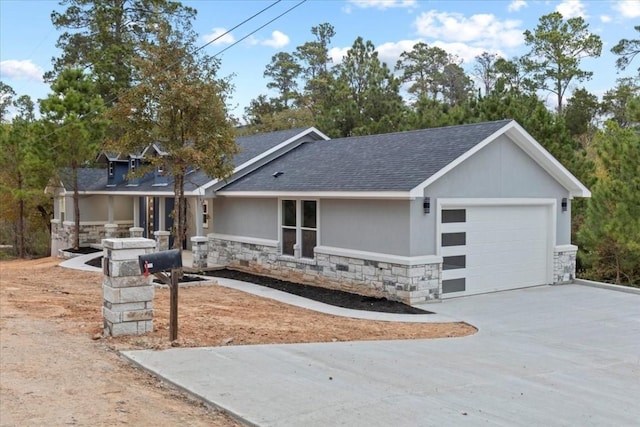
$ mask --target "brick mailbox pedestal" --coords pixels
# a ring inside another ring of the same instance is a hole
[[[114,238],[102,240],[104,250],[103,259],[103,314],[105,334],[112,336],[131,335],[138,335],[153,331],[153,309],[154,287],[151,276],[146,278],[141,274],[138,259],[140,255],[152,253],[155,251],[156,241],[143,238]]]

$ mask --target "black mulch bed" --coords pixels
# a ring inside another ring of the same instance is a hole
[[[85,262],[85,264],[93,267],[102,268],[102,261],[103,257],[102,256],[98,256],[100,257],[93,258]]]
[[[228,278],[243,281],[279,290],[317,301],[336,306],[350,309],[381,312],[401,314],[432,314],[432,312],[419,309],[400,302],[392,301],[386,299],[359,295],[343,291],[329,289],[285,281],[268,277],[226,269],[205,272],[209,276]]]
[[[100,252],[103,250],[90,247],[81,247],[77,249],[72,248],[64,249],[63,252],[65,252],[83,255],[93,253]]]

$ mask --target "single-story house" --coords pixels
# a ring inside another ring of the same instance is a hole
[[[224,182],[200,180],[188,191],[197,199],[192,240],[205,255],[207,265],[224,265],[292,280],[413,302],[570,281],[574,278],[577,247],[570,243],[572,197],[589,197],[591,192],[512,119],[502,121],[329,140],[317,130],[298,131],[294,141],[240,171]],[[152,197],[152,185],[135,190],[135,198]],[[197,207],[206,202],[208,228],[204,228]],[[128,189],[120,187],[116,193],[104,188],[102,195],[126,195]],[[128,211],[138,212],[143,203],[139,203]],[[118,210],[114,199],[112,212]]]

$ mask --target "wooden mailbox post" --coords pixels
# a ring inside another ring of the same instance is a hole
[[[170,341],[175,341],[178,336],[178,285],[182,267],[182,258],[180,249],[174,249],[139,256],[140,269],[143,275],[147,277],[151,274],[153,274],[170,288],[170,325],[169,329]],[[170,271],[170,276],[165,275],[164,271]]]

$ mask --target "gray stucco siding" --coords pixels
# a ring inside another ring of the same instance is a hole
[[[108,219],[108,195],[93,195],[91,196],[81,196],[79,201],[81,214],[80,221],[103,221],[106,223]],[[133,214],[133,203],[132,198],[119,196],[114,196],[113,205],[113,217],[114,221],[130,221]],[[73,200],[72,196],[67,201],[67,220],[71,220],[73,216]]]
[[[556,225],[556,245],[570,244],[571,215],[569,206],[567,212],[561,212],[561,198],[569,198],[569,192],[507,137],[501,136],[450,171],[425,189],[425,196],[431,197],[431,207],[433,214],[424,215],[418,205],[412,211],[412,254],[434,254],[436,250],[435,232],[436,228],[436,199],[441,198],[555,198],[557,202]]]
[[[410,256],[410,200],[357,200],[335,199],[321,199],[320,204],[320,244],[323,246],[404,256]]]
[[[274,198],[231,198],[219,197],[211,200],[211,221],[212,223],[207,232],[220,234],[276,240],[278,239],[278,201]]]

